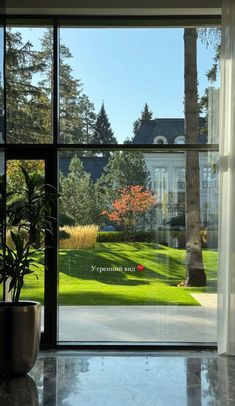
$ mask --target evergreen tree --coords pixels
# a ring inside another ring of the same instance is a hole
[[[217,80],[220,67],[221,42],[221,28],[200,28],[198,30],[199,36],[202,42],[208,47],[209,45],[213,46],[215,53],[213,60],[213,64],[211,68],[207,71],[206,75],[207,79],[211,87],[216,80]],[[207,87],[203,96],[199,100],[199,109],[200,113],[205,113],[205,123],[202,129],[199,130],[206,135],[208,134],[208,101],[209,103],[208,96],[208,87]]]
[[[60,43],[59,54],[60,52],[59,69],[59,97],[60,119],[60,143],[78,143],[83,142],[83,133],[81,113],[80,102],[82,95],[82,85],[80,80],[74,78],[71,66],[68,62],[72,57],[70,50],[62,43]],[[41,40],[41,50],[38,54],[38,59],[42,61],[46,67],[46,76],[44,80],[40,82],[40,85],[44,87],[48,93],[48,97],[50,97],[52,87],[53,57],[52,53],[53,45],[53,29],[48,29]]]
[[[79,80],[73,78],[71,74],[72,70],[69,64],[61,63],[60,68],[60,143],[79,143],[83,142],[82,127],[82,119],[80,113],[80,105],[79,107],[80,100],[81,86]]]
[[[4,97],[3,80],[3,73],[1,69],[3,68],[0,64],[0,118],[2,117],[3,119],[4,109]],[[1,60],[0,62],[1,64]]]
[[[117,144],[117,141],[112,130],[107,114],[105,110],[104,103],[102,103],[102,105],[97,117],[95,125],[94,134],[92,141],[93,144]]]
[[[150,109],[147,103],[145,103],[143,111],[141,113],[140,117],[136,120],[134,121],[133,126],[133,132],[135,136],[138,127],[142,120],[151,120],[153,115],[153,113]]]
[[[6,34],[6,71],[7,85],[6,89],[7,95],[7,128],[8,142],[43,143],[48,143],[52,142],[52,112],[53,64],[53,29],[47,29],[40,41],[41,49],[36,49],[30,41],[25,42],[20,31],[15,31],[9,28]],[[73,77],[73,72],[68,60],[72,57],[70,50],[64,44],[60,44],[59,94],[60,120],[60,143],[83,143],[90,142],[93,135],[95,118],[94,107],[86,95],[82,93],[82,85],[80,80]]]
[[[123,144],[132,144],[133,140],[134,137],[128,137],[124,140]]]
[[[29,41],[25,42],[23,41],[21,33],[8,28],[6,32],[6,73],[7,115],[7,132],[8,142],[15,142],[13,143],[24,142],[28,143],[35,142],[41,143],[47,142],[51,135],[51,120],[50,101],[44,88],[36,82],[36,77],[43,74],[45,67],[44,62],[38,58],[38,52],[34,50],[33,44]]]
[[[83,142],[88,144],[92,142],[92,139],[94,135],[96,117],[94,105],[89,99],[87,95],[83,94],[80,99],[79,104],[79,108],[81,117],[82,127],[82,136]]]
[[[67,176],[61,174],[60,180],[61,190],[61,212],[72,217],[75,221],[75,225],[82,225],[93,224],[96,219],[96,210],[94,198],[94,185],[89,174],[85,172],[81,161],[76,155],[71,160],[69,167],[69,171]]]

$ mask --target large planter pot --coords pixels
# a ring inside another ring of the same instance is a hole
[[[38,354],[40,341],[41,317],[41,306],[39,302],[23,302],[16,303],[0,302],[0,375],[13,376],[21,376],[27,374],[34,365]]]
[[[28,375],[20,377],[12,378],[2,378],[0,381],[0,405],[14,406],[18,405],[25,406],[39,406],[39,399],[37,387],[35,381]]]

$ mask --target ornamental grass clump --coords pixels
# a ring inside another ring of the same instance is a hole
[[[98,229],[100,228],[96,225],[86,225],[82,226],[65,226],[59,230],[63,231],[69,235],[66,239],[61,239],[60,242],[60,248],[67,249],[79,249],[94,248],[96,244],[98,233]]]

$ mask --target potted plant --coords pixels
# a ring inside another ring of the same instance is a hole
[[[52,232],[52,224],[54,220],[51,215],[52,206],[56,201],[58,195],[53,187],[44,183],[41,176],[35,172],[30,174],[20,165],[20,170],[23,176],[24,184],[20,191],[6,191],[6,182],[5,175],[0,177],[0,261],[0,284],[7,286],[7,292],[8,300],[0,302],[0,375],[17,376],[26,374],[34,365],[38,354],[40,339],[40,321],[41,307],[40,303],[29,301],[20,301],[21,292],[24,284],[24,279],[26,275],[34,273],[37,267],[44,265],[38,252],[45,250],[45,235]],[[6,233],[11,240],[11,244],[7,243]]]

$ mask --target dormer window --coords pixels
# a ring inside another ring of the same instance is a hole
[[[167,144],[167,140],[165,136],[159,135],[160,136],[156,136],[153,141],[154,144]]]
[[[174,143],[177,144],[185,144],[185,137],[183,136],[177,136],[175,139]]]

